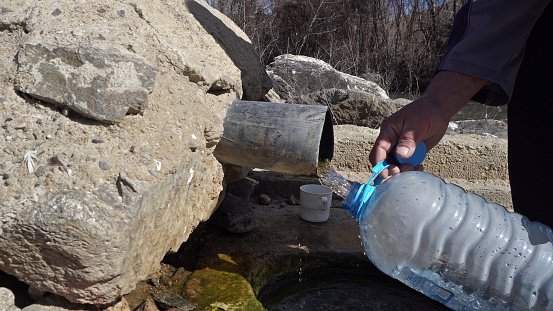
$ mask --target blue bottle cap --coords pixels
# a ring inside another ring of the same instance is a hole
[[[367,206],[367,203],[372,195],[376,187],[368,184],[362,184],[354,182],[348,194],[348,195],[343,203],[343,207],[354,217],[359,221]]]
[[[368,204],[367,204],[374,192],[376,188],[382,181],[382,179],[379,175],[382,171],[391,165],[385,161],[382,161],[373,167],[371,176],[368,182],[364,184],[354,183],[348,194],[343,206],[348,212],[358,220],[362,217]],[[397,145],[394,148],[393,152],[395,160],[400,164],[408,164],[416,166],[422,163],[426,156],[426,152],[427,150],[425,144],[421,141],[417,146],[413,155],[405,160],[398,157],[395,152]]]
[[[396,153],[397,145],[394,147],[393,154],[395,160],[400,164],[409,164],[413,166],[416,166],[421,164],[424,160],[426,156],[427,151],[425,143],[422,140],[417,146],[412,156],[406,159],[398,157]]]

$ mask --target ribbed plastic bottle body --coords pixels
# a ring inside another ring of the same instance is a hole
[[[380,270],[455,310],[553,310],[553,248],[551,242],[533,246],[529,241],[528,233],[523,225],[526,217],[516,213],[511,213],[499,205],[486,202],[481,196],[466,193],[462,188],[445,182],[436,176],[420,172],[406,172],[390,178],[377,187],[374,194],[360,219],[361,235],[366,254]]]

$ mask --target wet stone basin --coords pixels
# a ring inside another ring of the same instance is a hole
[[[364,254],[359,236],[359,225],[348,212],[341,208],[342,200],[337,197],[333,198],[329,220],[322,223],[312,223],[300,219],[300,206],[287,199],[292,195],[299,199],[299,187],[305,184],[318,183],[317,179],[267,172],[255,172],[249,175],[259,183],[249,205],[255,224],[255,229],[249,233],[231,234],[208,222],[201,223],[176,253],[165,256],[159,275],[139,283],[134,291],[123,297],[131,310],[139,310],[148,301],[161,307],[170,298],[180,304],[182,299],[194,307],[180,309],[185,310],[246,310],[250,311],[281,310],[447,310],[447,308],[378,271]],[[28,286],[7,275],[0,274],[0,286],[6,286],[16,293],[16,307],[23,308],[33,303],[27,292]],[[101,310],[93,306],[79,306],[68,302],[59,297],[46,296],[47,305],[65,307],[59,310]],[[270,197],[270,204],[260,204],[259,198],[262,193]]]
[[[195,269],[213,269],[235,273],[242,276],[250,283],[257,298],[267,310],[450,310],[441,304],[411,289],[400,282],[383,274],[375,268],[364,254],[359,236],[359,226],[353,217],[341,207],[343,201],[338,197],[334,196],[329,220],[322,223],[311,223],[300,219],[300,205],[290,205],[287,199],[292,195],[299,199],[299,186],[306,184],[318,183],[317,179],[267,172],[255,172],[251,177],[260,182],[251,199],[251,206],[256,224],[252,232],[244,234],[231,234],[212,228],[201,233],[202,247],[198,254]],[[272,199],[269,205],[260,205],[258,199],[260,194],[266,194]]]

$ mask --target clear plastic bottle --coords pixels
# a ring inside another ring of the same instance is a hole
[[[467,193],[458,186],[446,183],[440,178],[424,172],[406,172],[391,177],[377,186],[354,183],[348,191],[344,206],[350,213],[360,221],[361,238],[367,257],[383,272],[455,310],[553,310],[553,235],[550,228],[540,223],[529,221],[525,216],[509,212],[502,206],[487,202],[480,196]]]

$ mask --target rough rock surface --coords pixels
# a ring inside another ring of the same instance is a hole
[[[0,310],[7,311],[16,311],[20,309],[15,306],[15,297],[13,292],[9,289],[4,287],[0,287]]]
[[[36,44],[25,44],[20,47],[17,57],[18,71],[16,88],[20,91],[41,100],[66,107],[88,118],[108,123],[114,123],[121,120],[128,112],[137,113],[143,111],[148,99],[148,94],[152,91],[157,73],[154,67],[150,66],[145,59],[127,51],[113,51],[103,50],[92,47],[66,47],[58,45]]]
[[[328,90],[316,91],[308,94],[295,97],[290,100],[291,103],[300,104],[314,104],[325,105],[331,107],[334,119],[337,124],[348,124],[373,128],[378,128],[383,120],[410,102],[405,99],[390,99],[379,97],[365,91],[342,89],[326,89]]]
[[[274,82],[274,91],[282,98],[288,102],[297,104],[324,105],[331,107],[336,124],[349,124],[378,128],[384,119],[408,103],[410,101],[403,99],[390,99],[386,92],[374,82],[340,72],[323,61],[308,57],[287,54],[276,57],[273,63],[267,66],[267,71]]]
[[[298,96],[332,88],[350,90],[356,90],[368,93],[383,99],[389,99],[388,93],[375,83],[362,78],[343,73],[338,71],[328,64],[320,60],[305,56],[286,54],[275,57],[274,62],[267,66],[267,71],[274,83],[274,90],[284,99],[289,100]]]
[[[132,290],[138,281],[157,271],[161,260],[167,252],[176,250],[200,222],[207,220],[216,208],[223,185],[223,168],[211,153],[222,133],[222,122],[227,108],[234,99],[262,100],[271,84],[248,38],[230,20],[201,1],[127,1],[11,0],[0,3],[0,243],[0,269],[39,289],[63,296],[73,302],[105,304]]]
[[[129,306],[128,302],[124,299],[121,299],[116,302],[108,307],[98,307],[93,305],[85,304],[79,304],[70,302],[64,298],[59,296],[53,295],[48,295],[43,299],[39,302],[32,304],[21,309],[23,311],[91,311],[96,311],[100,309],[104,311],[130,311],[132,310]],[[149,310],[152,311],[158,311],[156,310]]]
[[[493,137],[507,139],[508,126],[505,122],[497,120],[487,119],[482,119],[478,120],[466,120],[451,122],[450,123],[446,134],[452,135],[463,134],[476,134]]]
[[[213,224],[232,233],[245,233],[253,231],[255,227],[255,219],[253,216],[253,211],[249,205],[249,201],[244,201],[227,192],[224,199],[209,220]]]

